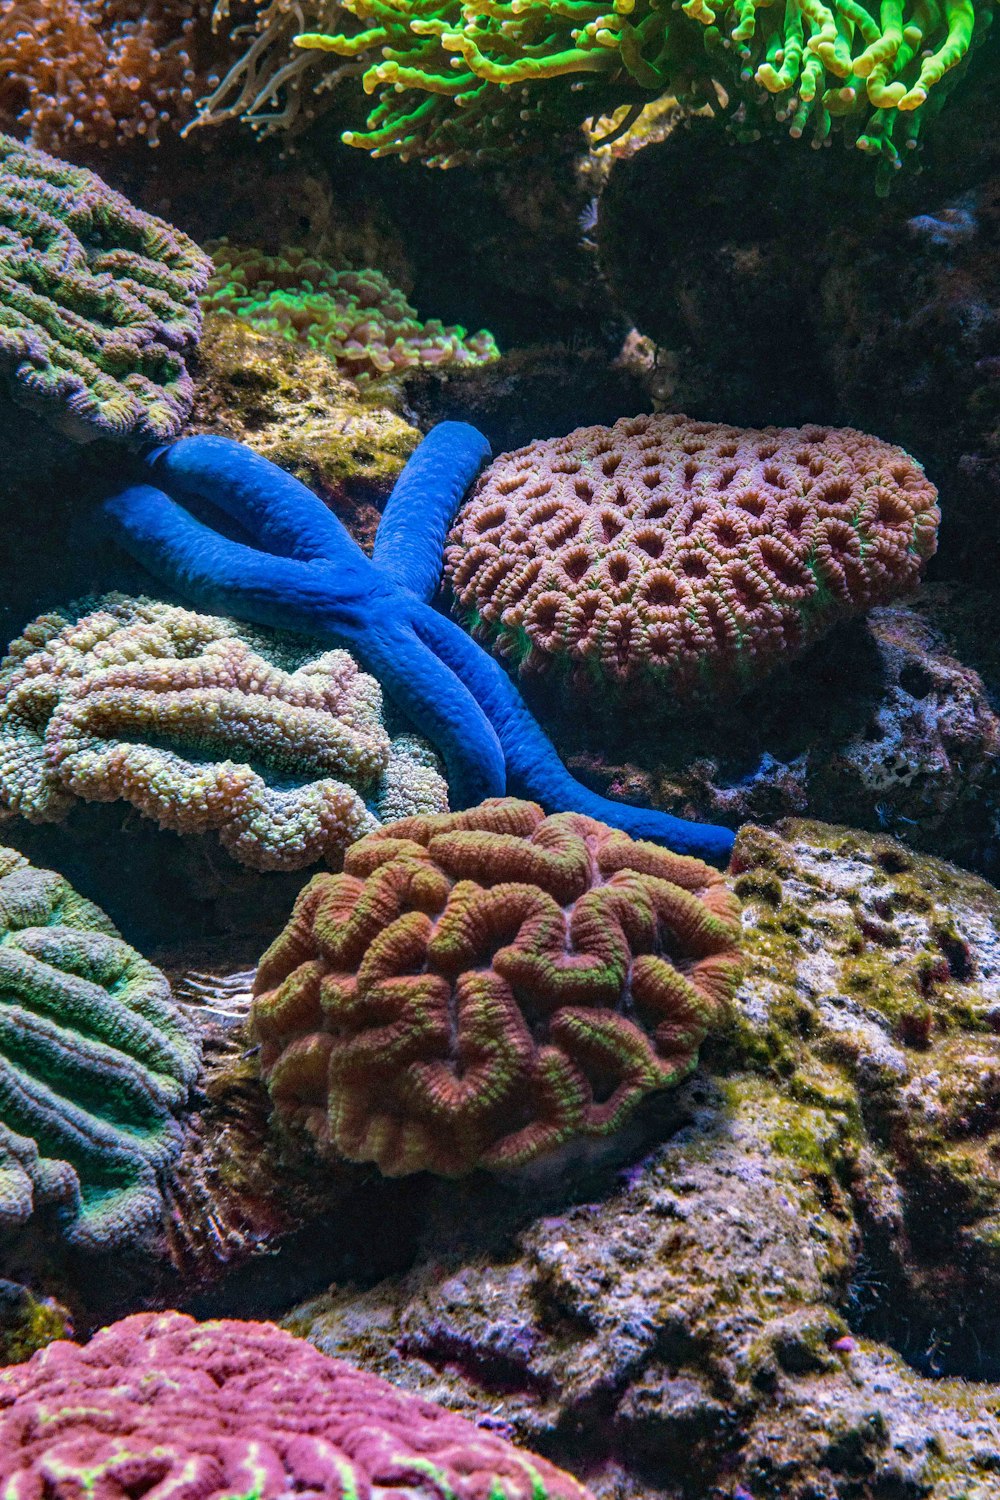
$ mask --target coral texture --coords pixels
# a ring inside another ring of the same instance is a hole
[[[644,1095],[678,1082],[694,1068],[700,1043],[722,1016],[738,977],[738,912],[717,871],[572,813],[546,817],[536,804],[501,798],[467,813],[401,821],[359,842],[347,854],[343,875],[314,878],[298,901],[289,926],[261,959],[250,1026],[261,1042],[261,1070],[281,1118],[310,1132],[322,1154],[374,1161],[387,1176],[426,1170],[455,1176],[479,1166],[518,1167],[574,1138],[609,1135],[622,1127]]]
[[[429,751],[410,736],[391,742],[381,720],[381,690],[344,650],[308,654],[289,672],[260,653],[281,654],[275,642],[244,637],[231,621],[147,600],[111,596],[76,621],[49,614],[31,624],[0,665],[0,802],[35,823],[63,818],[76,800],[126,801],[162,826],[184,834],[218,831],[222,844],[238,861],[260,870],[297,870],[323,859],[336,864],[346,845],[377,826],[385,804],[391,815],[447,810],[447,788]]]
[[[239,443],[216,437],[187,438],[157,452],[146,464],[150,483],[134,485],[107,502],[106,511],[123,546],[154,572],[200,605],[265,625],[291,629],[349,646],[445,759],[451,806],[461,808],[504,793],[536,799],[550,811],[576,811],[623,829],[632,836],[662,841],[677,850],[724,863],[733,844],[730,830],[692,823],[599,797],[571,778],[503,669],[430,603],[438,589],[445,536],[462,498],[490,451],[484,436],[466,423],[442,422],[432,430],[407,463],[384,510],[369,560],[335,517],[301,484]],[[236,518],[257,547],[237,543],[199,523],[178,501],[204,499]]]
[[[746,430],[671,415],[642,416],[536,443],[493,461],[457,517],[446,551],[446,571],[460,611],[478,634],[529,671],[555,663],[606,683],[629,684],[641,678],[683,693],[749,682],[816,639],[833,622],[884,600],[914,584],[935,546],[939,515],[934,487],[904,451],[852,430],[818,428]]]
[[[338,1285],[289,1316],[286,1324],[324,1349],[464,1414],[483,1410],[559,1463],[585,1468],[589,1488],[602,1499],[719,1495],[727,1500],[875,1500],[893,1494],[936,1500],[993,1500],[1000,1459],[1000,1328],[992,1312],[997,1296],[1000,896],[988,883],[881,836],[795,820],[776,830],[741,830],[730,881],[743,902],[744,978],[735,994],[733,1026],[712,1050],[712,1078],[700,1071],[674,1094],[681,1127],[600,1193],[588,1181],[583,1201],[546,1202],[508,1236],[496,1235],[497,1192],[471,1179],[438,1196],[421,1224],[419,1264],[373,1285]]]
[[[475,367],[500,357],[492,336],[485,329],[470,337],[462,327],[445,327],[439,320],[421,321],[404,296],[379,270],[336,268],[298,248],[286,248],[274,257],[253,249],[239,249],[224,241],[211,247],[215,269],[202,302],[208,311],[233,313],[261,332],[296,339],[322,351],[359,382],[418,368]]]
[[[663,8],[650,1],[609,9],[596,0],[555,7],[540,0],[410,0],[399,6],[380,0],[347,0],[331,32],[313,30],[294,38],[296,46],[319,49],[364,66],[364,89],[379,99],[364,131],[346,132],[347,143],[449,166],[503,144],[504,128],[558,105],[540,102],[538,85],[569,78],[576,87],[576,118],[634,100],[637,90],[674,95],[681,104],[724,112],[738,137],[749,139],[778,120],[795,136],[809,133],[818,145],[834,130],[881,162],[884,177],[901,163],[900,151],[916,145],[925,116],[939,109],[992,20],[993,0],[969,0],[963,5],[897,5],[890,11],[848,1],[764,6],[749,0],[687,0],[677,8]],[[564,114],[571,117],[574,100],[564,86],[558,97]]]
[[[300,1492],[316,1498],[399,1496],[399,1500],[418,1500],[430,1491],[464,1500],[502,1494],[509,1500],[587,1500],[582,1485],[543,1459],[521,1452],[499,1436],[324,1355],[272,1324],[227,1320],[200,1324],[179,1312],[134,1315],[99,1331],[85,1347],[60,1341],[26,1363],[0,1374],[0,1483],[8,1495],[48,1494],[60,1500],[85,1492],[116,1500],[140,1489],[199,1496],[250,1495],[265,1500]]]
[[[200,19],[207,18],[211,0],[22,0],[0,0],[0,40],[5,67],[0,86],[0,117],[45,150],[73,152],[81,147],[107,148],[139,137],[156,146],[161,131],[190,118],[197,82],[193,35]]]
[[[87,1249],[104,1250],[127,1242],[155,1224],[162,1206],[158,1174],[178,1153],[182,1139],[174,1117],[183,1107],[199,1067],[199,1047],[173,1001],[165,976],[118,937],[110,921],[54,872],[35,869],[13,850],[0,849],[0,1228],[18,1227],[43,1205],[53,1205],[68,1242]]]
[[[196,344],[200,326],[199,295],[207,281],[211,263],[189,238],[160,219],[140,211],[91,172],[56,160],[7,136],[0,136],[0,368],[16,400],[44,412],[72,436],[163,440],[177,432],[191,404],[192,389],[183,358]]]

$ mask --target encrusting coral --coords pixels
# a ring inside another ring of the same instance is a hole
[[[294,630],[350,647],[445,759],[451,806],[461,808],[504,793],[534,798],[551,811],[578,811],[629,832],[720,863],[727,859],[734,839],[729,829],[694,823],[598,796],[571,778],[505,672],[456,625],[430,606],[440,580],[445,534],[466,491],[490,452],[485,437],[469,424],[442,421],[424,439],[403,470],[384,509],[370,560],[327,508],[299,482],[237,442],[215,437],[188,438],[159,450],[145,464],[149,482],[130,486],[106,502],[105,511],[119,539],[130,553],[194,602],[264,625]],[[180,501],[205,500],[237,520],[254,545],[238,543],[198,521]]]
[[[447,809],[447,788],[431,752],[411,735],[391,741],[381,719],[382,691],[347,652],[300,649],[292,671],[272,663],[267,654],[282,655],[278,642],[241,633],[235,622],[144,599],[112,595],[75,620],[54,613],[32,622],[0,665],[0,802],[34,823],[65,817],[76,799],[128,802],[163,827],[182,833],[216,832],[232,857],[257,870],[294,870],[324,859],[334,864],[351,841],[378,826],[379,817]]]
[[[207,21],[212,0],[32,0],[0,0],[0,45],[5,63],[0,86],[0,121],[27,133],[31,144],[55,151],[92,147],[107,148],[136,138],[156,146],[161,131],[182,124],[191,114],[199,79],[192,37],[200,21]]]
[[[506,1500],[588,1500],[582,1484],[540,1457],[521,1451],[497,1434],[326,1356],[272,1324],[227,1320],[202,1323],[172,1311],[136,1314],[101,1330],[83,1347],[62,1340],[0,1375],[0,1483],[6,1496],[46,1494],[58,1500],[89,1492],[110,1498],[151,1490],[196,1496],[248,1495],[267,1500],[302,1492],[315,1500],[368,1499],[386,1494],[414,1500],[432,1493],[464,1500],[503,1495]]]
[[[835,622],[906,591],[935,549],[939,515],[934,487],[916,462],[898,448],[850,429],[821,428],[744,430],[673,415],[641,416],[535,443],[494,460],[459,513],[446,549],[446,571],[460,613],[476,633],[529,671],[558,665],[576,678],[614,685],[664,686],[680,694],[748,684],[813,641]]]
[[[0,1229],[18,1228],[43,1206],[52,1206],[67,1242],[87,1250],[107,1250],[140,1236],[158,1220],[162,1205],[158,1174],[180,1151],[181,1133],[174,1116],[182,1110],[199,1068],[200,1052],[194,1035],[174,1004],[164,975],[121,940],[108,918],[52,871],[37,870],[12,849],[0,849]]]
[[[72,437],[161,440],[175,435],[190,408],[193,391],[184,358],[196,345],[201,322],[198,296],[207,282],[211,262],[186,235],[135,207],[92,172],[62,162],[0,134],[0,369],[16,402],[43,413]]]
[[[289,925],[261,959],[250,1026],[261,1045],[261,1069],[280,1119],[312,1136],[321,1154],[375,1162],[386,1176],[425,1170],[456,1176],[477,1167],[516,1168],[577,1138],[610,1136],[629,1119],[641,1099],[684,1078],[695,1065],[700,1042],[722,1018],[739,974],[738,909],[717,871],[572,813],[546,817],[536,804],[501,798],[466,813],[403,820],[360,841],[348,851],[342,875],[316,877],[301,894]]]
[[[202,300],[205,310],[235,314],[259,331],[298,340],[324,352],[358,382],[417,368],[476,367],[500,357],[492,335],[484,330],[470,337],[461,326],[446,327],[438,320],[421,321],[404,296],[379,270],[336,268],[298,248],[286,248],[273,257],[254,249],[240,249],[223,241],[210,247],[215,269]]]
[[[845,1],[762,5],[753,0],[688,0],[671,8],[646,0],[609,7],[596,0],[554,6],[541,0],[348,0],[341,6],[315,0],[303,8],[274,0],[259,10],[258,33],[246,57],[203,106],[203,117],[214,122],[240,114],[264,129],[296,119],[306,78],[318,88],[357,74],[378,100],[364,130],[344,133],[347,143],[444,167],[510,150],[527,132],[602,114],[624,102],[638,111],[644,95],[673,95],[682,106],[723,112],[737,137],[750,140],[777,122],[821,145],[833,131],[879,160],[883,182],[918,139],[926,116],[939,110],[993,20],[993,0],[881,6]],[[295,48],[336,55],[328,78],[309,73],[295,57]]]

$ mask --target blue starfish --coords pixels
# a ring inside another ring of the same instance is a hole
[[[106,504],[119,541],[146,567],[200,607],[246,620],[325,638],[352,651],[445,759],[452,807],[461,808],[507,793],[538,801],[548,812],[576,810],[623,830],[720,863],[729,858],[732,832],[602,798],[572,779],[503,668],[450,619],[430,606],[439,586],[446,534],[462,498],[491,451],[485,438],[467,423],[445,422],[432,429],[403,469],[386,506],[370,561],[326,506],[296,479],[237,442],[214,436],[189,437],[154,451],[146,461],[152,484],[134,485]],[[215,507],[239,523],[253,545],[231,540],[184,509],[181,503]]]

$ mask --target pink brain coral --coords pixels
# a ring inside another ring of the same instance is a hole
[[[530,670],[558,665],[621,685],[646,678],[681,691],[749,682],[823,633],[836,620],[890,599],[916,582],[923,563],[935,550],[939,515],[934,487],[905,451],[852,429],[819,428],[745,430],[674,415],[644,415],[530,444],[498,458],[483,474],[450,533],[446,570],[459,609],[477,633]]]
[[[150,1494],[188,1500],[229,1500],[238,1495],[270,1500],[295,1494],[306,1500],[428,1500],[484,1500],[491,1495],[520,1500],[587,1500],[587,1492],[573,1477],[470,1422],[332,1358],[270,1324],[226,1320],[201,1324],[178,1312],[136,1314],[102,1330],[84,1347],[61,1341],[0,1375],[0,1493],[12,1500],[77,1500],[83,1495],[119,1500]]]

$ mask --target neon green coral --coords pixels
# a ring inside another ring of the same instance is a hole
[[[901,163],[900,151],[915,145],[925,119],[944,102],[992,20],[993,0],[784,0],[684,0],[678,10],[658,0],[615,0],[610,8],[596,0],[344,0],[342,29],[301,33],[295,45],[368,62],[362,85],[378,98],[365,130],[345,133],[347,143],[447,167],[513,143],[541,112],[594,113],[652,91],[674,94],[680,103],[725,113],[738,137],[753,138],[773,120],[822,144],[835,129],[890,170]],[[572,77],[575,93],[545,102],[537,84]]]

